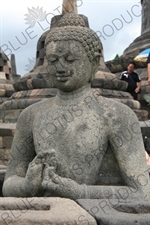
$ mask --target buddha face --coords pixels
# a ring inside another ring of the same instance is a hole
[[[59,90],[68,92],[76,90],[86,85],[90,82],[93,72],[94,74],[92,67],[92,63],[90,62],[86,52],[81,43],[80,43],[76,41],[58,41],[56,42],[52,42],[48,44],[46,50],[46,54],[48,62],[48,70],[49,74],[53,77],[53,80],[54,84]]]

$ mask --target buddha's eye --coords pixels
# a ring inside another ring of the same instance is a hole
[[[51,57],[53,58],[49,58],[48,61],[52,63],[56,62],[58,59],[55,57]]]
[[[73,62],[75,60],[73,56],[71,55],[67,56],[65,59],[67,60],[65,61]]]

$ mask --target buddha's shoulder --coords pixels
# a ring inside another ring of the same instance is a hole
[[[135,114],[133,110],[129,107],[123,103],[122,103],[117,100],[106,98],[101,96],[101,105],[100,103],[101,107],[102,107],[106,110],[105,111],[109,112],[114,115],[118,116],[120,115],[127,116],[125,115],[129,116],[129,115],[133,116],[131,115],[135,116]]]
[[[51,97],[53,98],[44,99],[40,101],[29,106],[23,110],[21,114],[25,116],[30,115],[30,117],[35,117],[35,114],[36,116],[39,112],[46,111],[46,109],[48,109],[54,106],[55,102],[55,97]]]

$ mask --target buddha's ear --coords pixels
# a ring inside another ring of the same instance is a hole
[[[100,57],[103,56],[99,53],[94,53],[94,60],[95,62],[99,62],[100,61]]]
[[[100,57],[103,56],[99,53],[94,53],[93,64],[95,72],[99,66],[100,61]]]

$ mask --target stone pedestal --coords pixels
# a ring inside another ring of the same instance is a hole
[[[111,199],[110,195],[108,199],[101,200],[103,199],[96,200],[92,199],[88,200],[87,199],[83,200],[79,200],[77,201],[80,205],[82,207],[88,212],[96,219],[97,223],[97,224],[104,225],[149,225],[150,223],[150,204],[149,200],[145,201],[139,200],[140,201],[135,201],[127,200],[127,196],[125,196],[119,197],[115,199]]]
[[[80,225],[86,225],[88,224],[93,225],[97,225],[96,220],[85,210],[81,207],[75,202],[69,199],[57,198],[0,198],[0,225],[8,224],[15,225],[39,225],[37,224],[44,225],[63,225],[61,224],[75,225],[79,224]]]

